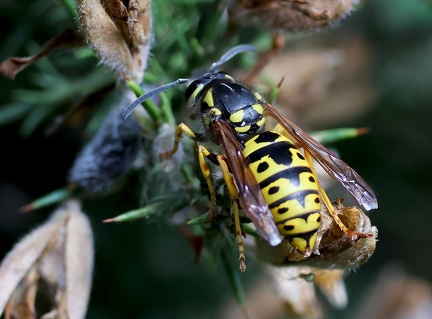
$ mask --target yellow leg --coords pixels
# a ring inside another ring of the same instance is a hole
[[[239,256],[240,270],[245,272],[246,268],[246,260],[244,250],[244,246],[242,237],[242,233],[239,215],[239,208],[238,199],[239,195],[236,187],[234,184],[230,173],[224,157],[221,153],[215,157],[220,167],[232,201],[233,207],[233,211],[236,235],[239,249]],[[208,186],[210,193],[211,199],[211,203],[213,211],[216,209],[216,196],[214,188],[211,179],[211,174],[205,159],[205,157],[215,156],[211,153],[203,146],[199,146],[198,150],[200,167]]]
[[[174,144],[172,150],[159,154],[159,158],[162,160],[167,159],[171,157],[177,152],[180,140],[181,139],[183,135],[185,135],[193,140],[196,140],[196,133],[189,128],[186,124],[182,123],[180,123],[177,127],[175,133],[175,137]]]
[[[199,162],[200,168],[205,179],[210,193],[210,198],[211,206],[209,214],[208,219],[211,219],[212,215],[212,214],[216,209],[216,195],[215,190],[213,184],[211,180],[211,173],[209,168],[205,160],[205,157],[208,157],[214,155],[208,151],[204,146],[199,146],[198,149]]]
[[[239,215],[239,206],[238,202],[239,194],[237,189],[233,182],[232,178],[225,160],[224,156],[221,154],[217,155],[217,160],[223,174],[224,180],[226,184],[232,200],[233,208],[234,221],[235,225],[236,234],[239,250],[239,255],[240,271],[246,271],[246,259],[244,251],[244,246],[242,237],[242,233]]]
[[[234,184],[223,154],[218,154],[216,159],[222,171],[224,179],[231,197],[233,205],[233,211],[236,233],[239,249],[239,253],[240,271],[246,271],[246,260],[244,252],[244,247],[243,243],[241,226],[239,217],[238,190]],[[211,219],[213,213],[216,209],[216,193],[211,178],[211,173],[205,159],[207,157],[213,157],[213,162],[215,155],[208,151],[205,147],[200,145],[198,149],[199,162],[200,168],[205,179],[210,193],[210,199],[211,207],[207,217]],[[184,135],[196,141],[197,137],[196,133],[189,128],[186,124],[181,123],[176,127],[174,144],[172,150],[160,154],[159,156],[161,160],[169,158],[175,154],[178,149],[180,139]]]
[[[212,155],[208,150],[201,146],[200,145],[198,149],[199,155],[199,164],[204,177],[207,183],[209,189],[211,200],[211,206],[210,210],[208,214],[208,219],[211,220],[212,214],[216,208],[216,196],[215,192],[210,176],[210,171],[204,157]],[[185,124],[181,122],[177,127],[175,133],[175,138],[172,150],[159,154],[159,157],[162,161],[171,157],[177,152],[179,145],[180,140],[184,135],[191,139],[196,141],[197,137],[196,133]]]
[[[343,223],[337,214],[328,196],[323,188],[319,184],[319,193],[327,208],[334,220],[342,231],[354,241],[358,240],[360,238],[364,238],[372,236],[372,234],[350,230]],[[309,164],[314,175],[317,176],[316,173],[311,155],[305,149],[304,151],[305,157]],[[316,178],[317,182],[319,183],[318,178]]]

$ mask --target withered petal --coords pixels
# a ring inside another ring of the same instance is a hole
[[[81,211],[80,204],[77,200],[70,200],[57,210],[47,222],[22,239],[6,257],[0,267],[0,316],[5,310],[8,314],[19,313],[20,318],[35,309],[35,295],[39,288],[37,282],[42,280],[48,285],[52,310],[56,318],[62,318],[81,319],[85,317],[90,292],[93,263],[93,242],[92,233],[88,219]]]
[[[292,32],[300,32],[323,28],[328,26],[349,13],[358,2],[358,0],[319,0],[309,1],[287,0],[236,0],[231,2],[228,11],[229,17],[232,22],[236,24],[255,24],[273,31],[282,30]]]
[[[50,40],[44,44],[38,53],[34,55],[26,57],[11,57],[3,61],[0,65],[0,72],[6,76],[12,79],[21,71],[33,63],[42,58],[48,55],[53,49],[62,48],[68,48],[80,46],[84,44],[82,37],[74,30],[69,29],[64,31]]]
[[[65,244],[65,264],[67,265],[66,272],[66,290],[68,314],[70,319],[76,319],[85,318],[88,303],[90,294],[93,265],[94,248],[93,243],[93,237],[90,223],[88,219],[84,214],[80,213],[80,206],[78,202],[69,202],[68,210],[70,211],[69,221],[66,226],[67,240]]]
[[[56,232],[57,226],[52,220],[34,230],[22,239],[4,259],[0,266],[0,315],[1,315],[8,301],[19,284],[21,280],[33,266],[44,250],[45,248]]]

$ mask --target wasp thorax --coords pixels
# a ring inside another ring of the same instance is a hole
[[[221,72],[210,73],[206,73],[195,80],[189,84],[185,92],[185,100],[190,103],[194,102],[200,98],[200,92],[204,92],[209,89],[215,84],[220,81],[227,81],[234,82],[233,78],[225,72],[219,71]]]
[[[211,88],[211,96],[214,101],[210,101],[207,96],[204,98],[204,102],[213,102],[214,107],[217,107],[221,111],[223,119],[229,123],[237,139],[242,142],[245,142],[255,135],[261,132],[264,128],[265,123],[263,101],[258,95],[240,84],[231,82],[221,82]]]
[[[243,143],[262,131],[265,123],[263,101],[262,97],[245,87],[235,82],[232,77],[223,72],[209,73],[192,82],[186,90],[185,97],[191,105],[192,118],[200,119],[208,133],[212,133],[211,122],[217,118],[229,123],[238,141]]]

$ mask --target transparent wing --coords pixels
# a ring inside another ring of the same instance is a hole
[[[236,139],[229,125],[224,121],[215,121],[211,124],[218,133],[223,147],[228,164],[239,191],[240,202],[247,215],[252,221],[256,227],[260,235],[273,246],[277,245],[281,242],[281,238],[274,222],[273,217],[263,196],[261,190],[246,161],[243,155],[241,144]]]
[[[370,187],[361,177],[358,173],[357,173],[343,161],[337,157],[337,156],[315,140],[298,126],[287,119],[271,105],[267,103],[263,103],[266,108],[266,113],[277,120],[283,128],[287,130],[300,146],[309,152],[328,174],[342,183],[342,184],[366,210],[375,209],[378,207],[377,199],[373,191]]]

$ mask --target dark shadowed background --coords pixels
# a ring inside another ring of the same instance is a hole
[[[432,117],[432,2],[424,0],[381,0],[365,2],[350,16],[328,30],[288,39],[283,58],[287,63],[275,78],[291,73],[312,69],[312,74],[298,76],[306,83],[318,83],[315,87],[297,88],[313,96],[303,100],[283,96],[283,87],[278,103],[291,109],[297,123],[308,130],[341,127],[369,127],[370,133],[352,140],[341,141],[331,145],[375,190],[380,207],[368,215],[379,230],[379,240],[375,254],[368,263],[345,279],[350,301],[346,310],[333,310],[330,305],[325,305],[331,318],[350,318],[359,313],[382,276],[398,267],[421,281],[431,290],[432,246],[431,226],[432,222],[432,135],[430,130]],[[139,182],[139,177],[130,176],[126,185],[113,194],[84,201],[84,209],[91,221],[94,232],[96,253],[94,279],[88,318],[215,318],[234,299],[222,266],[209,267],[202,263],[195,264],[192,249],[178,230],[162,218],[121,224],[102,224],[102,220],[139,206],[133,184]],[[41,77],[41,73],[52,68],[50,60],[42,61],[21,72],[13,81],[0,76],[0,257],[4,256],[17,240],[46,219],[54,208],[49,207],[24,215],[18,213],[18,208],[39,197],[66,184],[66,177],[76,155],[89,135],[65,127],[46,138],[45,132],[55,115],[64,111],[77,99],[74,93],[64,99],[58,98],[54,111],[50,98],[67,92],[69,83],[80,81],[80,75],[97,63],[96,59],[87,59],[79,65],[73,64],[74,51],[57,51],[52,55],[56,65],[50,79]],[[0,3],[1,18],[0,60],[13,56],[26,56],[59,31],[74,24],[64,6],[56,1],[22,1]],[[259,265],[250,258],[248,271],[243,275],[246,290],[258,288],[254,284],[261,273]],[[27,114],[32,113],[32,118],[7,114],[6,109]],[[175,80],[179,75],[170,75],[167,69],[166,81]],[[204,64],[212,62],[215,57],[203,57]],[[57,85],[56,93],[48,90],[52,85]],[[152,57],[163,67],[165,61]],[[264,72],[273,73],[271,64]],[[153,45],[158,50],[158,37]],[[246,34],[239,39],[252,38]],[[163,10],[160,5],[153,9]]]

